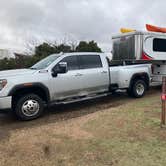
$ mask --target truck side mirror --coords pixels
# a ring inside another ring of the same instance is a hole
[[[52,76],[55,77],[59,74],[62,74],[67,73],[67,62],[61,62],[57,64],[52,70]]]
[[[67,62],[60,62],[58,65],[60,70],[59,73],[63,73],[62,74],[67,72]]]

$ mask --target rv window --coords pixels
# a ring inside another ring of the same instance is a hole
[[[166,52],[166,39],[162,39],[156,38],[153,40],[153,51],[162,52]]]

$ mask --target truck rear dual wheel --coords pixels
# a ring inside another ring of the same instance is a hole
[[[136,98],[140,98],[144,96],[147,88],[147,86],[144,80],[136,80],[132,83],[131,87],[127,90],[127,93],[130,94],[128,95]]]
[[[28,120],[32,120],[37,118],[41,116],[43,112],[44,108],[44,104],[42,100],[38,95],[34,94],[26,94],[26,95],[19,97],[19,98],[16,103],[14,107],[14,110],[17,117],[21,120],[27,121]]]

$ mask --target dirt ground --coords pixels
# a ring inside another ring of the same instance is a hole
[[[123,109],[130,103],[130,107],[126,110],[134,109],[138,106],[139,110],[142,111],[139,105],[139,102],[144,102],[144,100],[152,99],[149,103],[149,107],[160,109],[160,88],[152,88],[144,98],[138,99],[129,98],[125,93],[119,93],[112,95],[100,99],[67,105],[56,106],[51,108],[47,108],[44,116],[36,120],[28,122],[22,122],[15,119],[10,112],[0,114],[0,165],[6,166],[7,165],[67,165],[125,165],[125,162],[121,163],[118,159],[112,160],[111,156],[116,158],[118,156],[124,155],[122,151],[117,150],[109,152],[107,147],[108,145],[115,149],[113,142],[115,141],[111,137],[120,137],[130,141],[135,140],[143,140],[151,138],[152,133],[157,132],[153,129],[150,133],[140,124],[139,117],[135,122],[133,128],[129,127],[124,127],[130,124],[130,119],[119,116],[118,111]],[[153,112],[150,115],[151,118],[159,118],[160,116],[159,112]],[[145,110],[141,116],[139,116],[144,118],[149,116],[149,112]],[[145,131],[143,136],[138,132],[133,132],[134,128],[139,128],[138,131]],[[159,133],[164,140],[166,138],[166,134]],[[131,116],[135,117],[135,115],[127,112],[126,116]],[[133,165],[132,158],[131,161],[126,163],[126,165]],[[106,119],[106,117],[112,115],[111,119]],[[118,144],[119,148],[125,148],[120,144]],[[112,142],[106,142],[110,139]],[[144,107],[148,107],[145,103]],[[157,125],[159,125],[159,121],[157,121]],[[123,133],[121,130],[123,128]],[[103,140],[103,144],[101,144]]]

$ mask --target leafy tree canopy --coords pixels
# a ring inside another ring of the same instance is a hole
[[[80,41],[79,45],[76,47],[76,51],[79,52],[102,52],[101,48],[99,48],[96,42],[92,41],[88,42],[84,41]]]
[[[21,56],[15,59],[7,59],[7,58],[0,60],[0,70],[12,69],[21,68],[26,68],[31,66],[36,63],[36,62],[49,55],[56,53],[65,52],[63,53],[70,52],[100,52],[102,51],[98,46],[96,42],[92,41],[88,42],[84,41],[80,41],[78,45],[74,45],[62,44],[56,45],[58,44],[53,44],[47,43],[45,42],[35,47],[35,51],[34,55],[28,56]]]
[[[96,42],[92,41],[88,42],[84,41],[80,41],[78,45],[73,50],[71,46],[66,44],[54,45],[46,43],[45,42],[41,44],[40,45],[35,47],[35,54],[36,56],[45,57],[51,54],[56,53],[65,52],[63,53],[70,52],[102,52],[101,48],[99,48]]]

